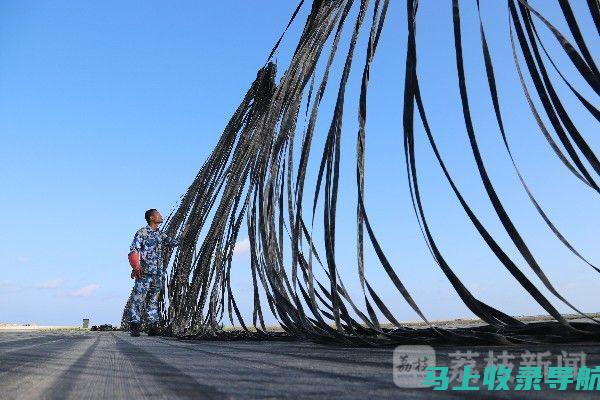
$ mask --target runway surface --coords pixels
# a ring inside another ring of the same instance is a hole
[[[320,345],[308,342],[223,342],[189,341],[142,336],[134,339],[124,332],[46,332],[0,332],[0,399],[179,399],[250,398],[254,399],[277,398],[411,399],[466,398],[516,398],[531,397],[534,393],[498,392],[479,391],[475,392],[450,391],[435,392],[428,388],[412,389],[400,388],[393,383],[393,348],[379,349],[337,347]],[[600,365],[600,346],[589,344],[528,348],[531,354],[551,353],[550,359],[565,352],[566,356],[583,352],[588,366]],[[537,399],[572,398],[600,398],[600,392],[558,392],[554,390],[543,390],[534,394]],[[457,348],[436,348],[438,365],[450,365]],[[489,350],[517,352],[516,348],[474,347],[460,350],[478,352],[477,366]]]

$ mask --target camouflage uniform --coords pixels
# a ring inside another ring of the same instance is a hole
[[[160,291],[163,285],[164,273],[162,258],[162,254],[163,246],[172,247],[178,246],[181,238],[170,238],[163,232],[158,229],[154,231],[147,225],[137,231],[130,247],[130,252],[138,252],[140,255],[140,262],[143,274],[141,278],[135,280],[133,292],[133,297],[129,311],[129,323],[141,323],[141,315],[144,304],[146,304],[147,322],[150,324],[158,323],[159,319],[158,310],[158,299]]]

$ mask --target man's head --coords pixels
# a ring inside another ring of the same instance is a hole
[[[155,209],[150,209],[145,212],[145,219],[148,224],[155,223],[155,224],[159,224],[163,222],[162,216],[161,215],[159,211]]]

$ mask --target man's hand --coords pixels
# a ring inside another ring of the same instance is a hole
[[[131,278],[134,279],[141,279],[143,275],[141,268],[134,268],[131,273]]]
[[[134,251],[134,252],[129,253],[128,257],[129,261],[130,264],[133,270],[132,269],[131,278],[134,279],[139,279],[142,277],[143,273],[141,268],[140,259],[139,253]]]

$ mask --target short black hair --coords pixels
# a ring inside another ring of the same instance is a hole
[[[145,212],[145,219],[147,223],[150,223],[150,218],[155,212],[159,212],[158,211],[157,209],[150,209]]]

